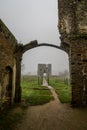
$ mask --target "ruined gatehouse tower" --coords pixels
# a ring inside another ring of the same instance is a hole
[[[37,72],[38,76],[38,84],[41,84],[42,86],[43,82],[44,74],[46,74],[45,77],[49,85],[49,79],[51,75],[52,71],[51,68],[52,70],[52,65],[50,64],[38,64],[38,74]]]

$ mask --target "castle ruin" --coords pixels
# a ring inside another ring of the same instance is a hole
[[[58,26],[61,37],[61,45],[59,46],[44,43],[40,45],[36,40],[29,43],[25,45],[21,44],[18,43],[16,39],[3,22],[0,19],[0,104],[5,104],[10,105],[13,103],[19,103],[21,100],[21,88],[20,84],[21,74],[21,62],[23,54],[30,49],[35,48],[33,47],[45,46],[56,47],[54,48],[60,49],[64,51],[68,54],[69,58],[70,77],[71,93],[71,103],[76,106],[87,105],[87,42],[87,1],[85,0],[58,0],[58,6],[59,22]]]

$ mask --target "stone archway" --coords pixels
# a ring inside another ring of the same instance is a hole
[[[15,52],[16,58],[16,83],[15,98],[15,102],[20,102],[21,100],[21,87],[20,83],[21,79],[21,63],[22,57],[25,52],[30,50],[31,49],[38,47],[45,46],[52,47],[58,49],[59,49],[66,52],[68,55],[69,50],[69,46],[65,43],[61,43],[61,46],[59,46],[52,44],[44,43],[38,44],[37,40],[33,41],[31,41],[31,42],[25,45],[21,44],[18,44],[18,45]]]

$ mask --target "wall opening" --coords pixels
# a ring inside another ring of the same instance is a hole
[[[12,72],[13,74],[12,69],[10,66],[7,66],[5,70],[5,73],[3,87],[3,91],[4,93],[3,98],[7,103],[8,104],[10,105],[11,104],[12,92]]]

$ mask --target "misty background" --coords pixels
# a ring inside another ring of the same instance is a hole
[[[36,40],[41,44],[42,43],[46,43],[60,45],[60,42],[58,29],[57,24],[58,26],[58,5],[57,0],[0,0],[0,17],[2,20],[13,34],[19,43],[27,44],[28,43],[31,41]],[[43,47],[45,46],[41,47],[35,48],[26,52],[23,56],[22,63],[24,66],[22,70],[22,74],[37,74],[37,70],[38,64],[52,64],[52,74],[59,74],[59,72],[62,72],[69,69],[68,56],[65,52],[62,51],[55,48],[49,47]]]

